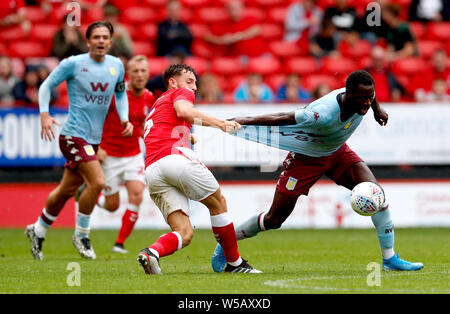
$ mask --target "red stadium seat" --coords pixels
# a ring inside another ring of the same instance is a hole
[[[421,57],[426,59],[430,59],[436,50],[443,48],[444,48],[444,46],[440,41],[420,40],[421,41],[417,41],[417,46]]]
[[[194,38],[203,38],[204,36],[208,31],[208,26],[204,24],[196,23],[192,24],[191,24],[188,26]]]
[[[422,58],[418,57],[411,57],[409,58],[404,58],[395,60],[392,65],[392,70],[394,74],[401,75],[413,75],[424,71],[428,68],[427,64]]]
[[[215,53],[211,46],[202,40],[198,39],[194,40],[191,48],[193,55],[194,55],[208,59],[211,59]]]
[[[262,57],[258,57],[250,58],[248,62],[247,69],[247,73],[258,73],[262,75],[267,75],[279,72],[281,68],[281,64],[280,61],[276,58],[268,56],[264,56]]]
[[[221,7],[203,7],[198,10],[197,13],[198,22],[203,23],[210,24],[224,22],[227,20],[229,16],[225,8]]]
[[[358,60],[357,59],[358,65],[358,67],[361,69],[366,69],[372,66],[373,65],[373,61],[371,57],[364,57]]]
[[[104,18],[104,9],[102,8],[92,8],[90,9],[85,11],[85,13],[83,13],[82,18],[84,18],[85,21],[83,22],[91,23],[97,21],[103,20]]]
[[[354,7],[357,14],[357,15],[362,17],[366,13],[368,4],[375,1],[371,0],[353,0],[351,1],[347,1],[347,5],[350,6]]]
[[[30,41],[24,42],[20,41],[16,42],[10,44],[9,49],[9,56],[12,57],[22,58],[22,59],[30,57],[45,57],[49,55],[49,51],[42,42]]]
[[[372,46],[370,42],[366,40],[359,40],[352,46],[347,43],[349,42],[344,41],[340,41],[339,46],[338,44],[338,49],[342,56],[347,58],[351,58],[355,60],[358,60],[364,57],[370,56],[371,54]]]
[[[120,10],[121,11],[131,6],[137,6],[141,5],[142,0],[129,0],[125,1],[121,0],[107,0],[108,4],[113,6]]]
[[[4,27],[0,33],[0,41],[4,42],[5,41],[17,41],[26,40],[28,36],[26,32],[19,26],[15,26],[11,27]]]
[[[286,74],[294,73],[300,76],[304,76],[312,74],[318,74],[319,67],[317,62],[315,58],[313,57],[296,57],[288,59],[285,63],[285,68],[284,70]]]
[[[162,74],[162,73],[169,65],[170,64],[168,59],[164,57],[150,57],[148,58],[150,77],[156,76]]]
[[[210,0],[181,0],[181,2],[184,6],[189,7],[199,8],[200,7],[204,7],[210,4]]]
[[[59,30],[60,26],[53,24],[33,24],[30,33],[30,40],[43,41],[53,41],[55,33]]]
[[[152,8],[165,7],[167,0],[142,0],[144,5],[145,5]]]
[[[0,55],[6,55],[8,54],[8,50],[6,45],[0,42]]]
[[[414,36],[416,40],[421,40],[426,34],[426,29],[423,23],[421,22],[410,22],[409,25],[409,27]]]
[[[211,60],[211,71],[216,74],[219,75],[234,75],[243,74],[245,71],[245,69],[239,58],[229,57],[216,57]]]
[[[271,53],[276,56],[280,58],[287,58],[304,55],[308,52],[304,51],[299,45],[294,42],[290,42],[282,40],[278,40],[280,41],[274,41],[269,44],[269,48]]]
[[[156,10],[148,7],[128,7],[128,8],[124,10],[121,14],[121,19],[123,23],[128,23],[138,25],[152,22],[157,20],[158,16],[157,15]]]
[[[261,35],[266,41],[278,41],[282,40],[284,34],[284,30],[282,26],[278,24],[262,24],[261,27],[262,28]]]
[[[303,80],[304,87],[310,91],[311,91],[318,87],[322,83],[326,84],[332,89],[338,88],[340,82],[334,77],[329,75],[318,74],[316,75],[312,75],[306,76]]]
[[[317,6],[325,10],[328,7],[333,7],[335,4],[335,0],[318,0],[316,4],[317,4]],[[348,0],[347,3],[349,6]]]
[[[153,44],[147,41],[134,41],[133,44],[133,51],[134,55],[140,55],[151,56],[155,55],[155,52],[156,50]]]
[[[271,22],[280,24],[284,25],[285,20],[288,8],[289,7],[285,7],[281,6],[282,7],[274,7],[268,10],[267,13],[267,20]]]
[[[199,57],[186,57],[184,63],[190,66],[195,70],[198,75],[202,75],[207,72],[209,71],[209,64],[207,60],[203,58]]]
[[[282,74],[272,74],[274,75],[270,75],[265,78],[265,83],[270,86],[273,90],[275,93],[280,87],[280,86],[284,84],[286,80],[286,75]]]
[[[234,91],[239,85],[245,81],[246,81],[247,77],[246,75],[232,75],[234,76],[229,76],[227,80],[228,83],[226,89],[225,87],[225,91]]]
[[[450,23],[448,22],[441,22],[431,23],[432,22],[428,23],[428,34],[431,40],[432,39],[433,39],[445,41],[450,40]]]
[[[332,57],[323,57],[322,60],[322,72],[325,74],[339,76],[345,76],[354,71],[358,69],[358,65],[354,61],[350,59],[341,57],[336,58]]]
[[[253,2],[256,6],[263,7],[284,6],[288,5],[291,1],[287,0],[253,0]]]
[[[27,6],[26,9],[26,16],[27,20],[31,22],[32,24],[37,23],[46,23],[47,21],[47,17],[48,17],[44,10],[39,6]]]
[[[158,32],[158,28],[156,24],[154,23],[147,23],[149,24],[145,24],[140,27],[139,28],[140,32],[139,33],[138,31],[136,36],[142,36],[146,39],[150,40],[154,40],[157,38]]]
[[[255,18],[263,22],[266,16],[265,10],[261,9],[263,8],[250,7],[246,7],[244,10],[243,15]]]

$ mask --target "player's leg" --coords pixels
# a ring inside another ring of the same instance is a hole
[[[236,234],[234,225],[227,211],[226,201],[219,187],[217,191],[200,201],[203,204],[209,209],[212,229],[216,240],[222,249],[226,266],[223,270],[230,273],[238,272],[249,273],[261,273],[261,271],[255,269],[247,263],[247,261],[241,258],[238,249]]]
[[[282,224],[290,215],[295,207],[298,197],[299,196],[291,196],[283,194],[276,190],[274,196],[272,204],[268,212],[259,213],[254,215],[236,227],[236,234],[237,240],[240,240],[253,237],[262,231],[280,228]],[[213,270],[216,272],[222,272],[226,264],[224,253],[220,243],[216,247],[211,259]]]
[[[92,160],[80,163],[77,169],[78,172],[82,177],[87,187],[81,192],[78,202],[78,209],[75,232],[72,241],[73,244],[82,257],[95,260],[96,256],[89,239],[90,227],[90,216],[97,201],[98,196],[105,184],[104,175],[100,163],[96,160]]]
[[[127,253],[124,247],[124,243],[131,233],[138,219],[140,206],[143,200],[143,194],[146,181],[144,170],[145,167],[143,157],[140,153],[136,155],[129,157],[112,159],[113,161],[117,159],[120,166],[116,169],[121,170],[119,174],[114,177],[119,178],[124,178],[120,180],[125,183],[128,195],[128,202],[126,206],[125,212],[122,218],[122,224],[113,249],[114,252]],[[107,171],[105,171],[105,177],[107,177]],[[117,189],[119,188],[119,184],[117,184]]]
[[[298,197],[303,194],[307,195],[310,188],[320,177],[323,174],[321,168],[316,166],[321,162],[315,159],[313,164],[310,157],[289,153],[283,164],[284,171],[280,175],[276,188],[271,206],[268,212],[257,213],[236,227],[237,240],[240,240],[256,236],[259,232],[267,230],[280,228],[283,223],[290,215],[295,207]],[[221,272],[225,266],[225,259],[221,246],[217,245],[212,256],[211,262],[214,272]]]
[[[167,216],[167,222],[171,228],[172,232],[161,235],[157,241],[147,248],[143,249],[139,254],[137,259],[143,267],[146,274],[162,274],[162,273],[159,263],[159,259],[172,254],[176,251],[190,244],[193,236],[193,230],[189,218],[183,210],[175,210]]]
[[[125,182],[124,178],[124,174],[126,170],[127,164],[126,158],[119,158],[108,156],[101,164],[105,179],[105,185],[97,200],[97,205],[111,212],[116,211],[120,206],[120,197],[119,193],[121,184]]]
[[[72,170],[65,168],[63,174],[63,176],[59,184],[55,189],[51,191],[47,198],[45,207],[35,223],[27,226],[26,233],[31,243],[31,252],[34,258],[41,260],[43,259],[42,247],[42,243],[44,240],[47,232],[68,200],[76,193],[78,187],[82,184],[83,180],[81,176]]]
[[[400,259],[394,250],[394,244],[395,240],[394,233],[394,227],[386,200],[382,210],[371,217],[371,219],[376,229],[377,234],[383,258],[383,269],[388,270],[418,270],[423,267],[423,263],[411,263]],[[358,184],[364,182],[372,182],[379,185],[375,177],[369,167],[352,151],[348,148],[346,153],[343,155],[342,160],[337,167],[343,169],[330,173],[330,177],[338,184],[343,186],[351,190]]]
[[[120,196],[119,192],[115,192],[114,194],[107,195],[102,191],[99,196],[96,205],[97,205],[101,207],[110,212],[115,212],[120,206]]]
[[[144,269],[146,274],[162,274],[159,264],[160,258],[171,254],[189,244],[193,236],[193,232],[189,217],[190,208],[188,198],[176,187],[170,183],[177,180],[177,169],[184,168],[185,159],[178,159],[172,156],[167,156],[154,163],[146,168],[145,175],[150,196],[154,203],[160,210],[166,222],[171,227],[172,232],[160,236],[158,240],[148,247],[141,250],[137,258],[137,260]]]
[[[114,246],[112,251],[122,253],[127,253],[124,247],[124,243],[131,233],[139,216],[139,207],[142,202],[143,198],[143,193],[145,186],[141,181],[131,180],[133,181],[126,181],[125,184],[128,194],[128,203],[125,212],[122,217],[122,224],[120,229]]]

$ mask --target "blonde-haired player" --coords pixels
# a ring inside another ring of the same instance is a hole
[[[139,142],[143,134],[143,126],[148,112],[154,101],[154,95],[145,88],[149,75],[149,67],[147,58],[142,55],[138,55],[129,60],[127,65],[128,83],[127,93],[129,106],[129,118],[134,127],[134,131],[132,137],[124,138],[121,134],[121,128],[119,118],[115,109],[115,104],[113,100],[106,118],[101,142],[98,153],[98,158],[101,163],[105,176],[105,185],[102,195],[98,198],[97,205],[111,212],[116,211],[120,206],[119,190],[121,183],[125,185],[128,195],[128,201],[125,212],[122,218],[122,224],[116,240],[112,250],[119,253],[127,253],[124,247],[124,242],[131,233],[138,218],[138,211],[143,199],[143,193],[145,186],[144,161]]]

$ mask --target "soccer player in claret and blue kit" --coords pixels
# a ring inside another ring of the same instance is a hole
[[[243,117],[231,119],[243,125],[236,135],[249,135],[246,131],[246,126],[275,126],[279,135],[277,142],[278,148],[290,151],[283,164],[283,170],[279,177],[271,207],[268,211],[255,215],[235,228],[238,240],[256,236],[259,232],[279,228],[292,212],[300,195],[308,195],[309,190],[322,175],[326,175],[337,184],[352,190],[358,183],[371,182],[378,184],[374,175],[366,164],[345,142],[354,132],[371,107],[376,121],[383,126],[388,122],[388,115],[380,106],[376,98],[373,77],[367,71],[354,71],[347,77],[345,87],[333,91],[303,108],[290,112],[251,117]],[[394,228],[386,201],[381,210],[371,217],[377,233],[381,249],[383,270],[415,271],[423,267],[423,263],[412,263],[399,258],[394,249]],[[217,245],[212,257],[212,268],[219,273],[225,266],[221,244]],[[260,136],[250,136],[250,140],[259,141]]]
[[[41,122],[41,139],[51,142],[55,137],[53,124],[59,125],[58,121],[49,114],[50,91],[64,81],[67,82],[69,101],[68,117],[61,129],[59,137],[59,145],[62,153],[66,160],[63,176],[59,184],[49,195],[46,201],[45,207],[35,223],[27,226],[25,232],[31,242],[31,252],[34,258],[39,260],[43,260],[42,245],[48,230],[69,199],[75,195],[79,186],[85,183],[86,187],[80,195],[75,232],[71,241],[81,256],[88,259],[96,258],[89,236],[90,215],[96,203],[98,196],[105,184],[105,178],[96,154],[97,149],[102,137],[103,126],[113,95],[115,95],[116,107],[123,129],[123,136],[130,136],[133,132],[133,126],[128,120],[128,103],[124,81],[124,67],[120,59],[106,54],[111,44],[114,31],[110,23],[101,21],[90,24],[86,32],[87,45],[89,49],[88,53],[70,57],[62,61],[42,84],[39,90],[39,103]]]

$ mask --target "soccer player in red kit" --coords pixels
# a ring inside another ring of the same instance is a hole
[[[146,56],[139,55],[134,57],[128,62],[127,69],[129,80],[127,93],[129,105],[129,118],[134,127],[132,137],[125,138],[121,135],[123,131],[113,100],[105,121],[102,140],[97,154],[105,175],[105,185],[102,195],[98,198],[97,205],[113,212],[119,208],[120,204],[119,193],[120,185],[124,184],[128,193],[128,203],[122,219],[122,224],[117,238],[112,250],[118,253],[128,253],[124,247],[124,242],[131,233],[138,218],[139,207],[143,199],[143,193],[145,185],[144,160],[140,147],[139,140],[142,136],[145,119],[154,101],[154,95],[145,88],[149,75],[149,66]]]
[[[172,232],[164,234],[154,243],[140,252],[137,258],[147,274],[162,274],[159,262],[160,258],[171,254],[189,244],[193,236],[193,229],[189,219],[189,199],[201,202],[209,209],[212,228],[215,238],[223,248],[227,263],[224,272],[261,273],[241,258],[238,249],[234,226],[227,212],[226,202],[222,194],[218,183],[211,172],[201,162],[190,148],[190,130],[193,123],[205,126],[220,128],[223,132],[235,132],[241,126],[233,121],[226,121],[206,115],[194,108],[196,85],[196,75],[194,69],[184,64],[177,64],[167,67],[163,74],[164,81],[168,89],[154,104],[146,120],[144,131],[144,139],[146,148],[145,167],[145,172],[150,195],[152,199],[161,211],[165,220],[171,228]]]

